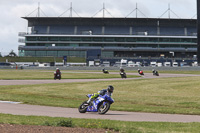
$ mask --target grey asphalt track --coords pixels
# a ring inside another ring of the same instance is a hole
[[[200,122],[200,116],[196,115],[185,115],[169,114],[147,113],[132,112],[114,111],[109,111],[104,115],[100,115],[96,113],[85,113],[83,114],[79,113],[77,108],[69,108],[53,107],[43,106],[33,105],[19,104],[3,102],[0,102],[0,113],[19,115],[33,115],[40,116],[61,117],[81,118],[94,119],[108,119],[112,120],[129,121],[141,121],[162,122]],[[164,77],[162,78],[171,77],[177,77],[196,76],[200,76],[200,75],[184,74],[163,74],[158,77],[153,75],[149,73],[148,73],[143,76],[139,78],[120,79],[77,79],[53,80],[0,80],[0,85],[10,85],[31,84],[37,84],[54,83],[58,83],[79,82],[86,82],[116,80],[131,80],[145,78],[159,78]]]
[[[109,111],[104,115],[99,115],[98,113],[90,112],[84,113],[80,113],[79,114],[78,109],[74,108],[51,107],[46,106],[30,105],[22,104],[4,103],[0,103],[0,111],[1,113],[17,115],[28,115],[41,116],[60,117],[77,118],[96,119],[107,119],[111,120],[130,121],[139,121],[158,122],[200,122],[200,116],[194,115],[186,115],[168,114],[146,113],[133,112],[113,111]]]

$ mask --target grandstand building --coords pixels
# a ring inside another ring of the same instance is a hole
[[[104,18],[60,17],[22,17],[28,21],[28,27],[31,27],[31,33],[22,33],[18,34],[26,38],[18,40],[26,45],[19,45],[18,49],[19,51],[19,56],[31,56],[35,57],[52,56],[57,57],[70,56],[83,57],[88,59],[97,58],[104,60],[115,59],[148,60],[162,59],[181,60],[187,60],[194,61],[197,54],[197,19],[174,19],[152,18]]]

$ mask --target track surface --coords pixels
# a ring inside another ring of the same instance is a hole
[[[114,111],[109,111],[104,115],[100,115],[96,113],[91,112],[82,114],[78,112],[78,109],[72,108],[51,107],[45,106],[32,105],[20,104],[4,103],[0,103],[0,111],[1,113],[19,115],[29,115],[42,116],[61,117],[81,118],[92,119],[108,119],[112,120],[129,121],[142,121],[161,122],[200,122],[200,116],[194,115],[181,115],[165,114],[145,113],[130,112]]]
[[[112,120],[131,121],[142,121],[163,122],[200,122],[200,116],[196,115],[179,115],[167,114],[145,113],[127,112],[117,111],[110,111],[105,114],[106,115],[99,115],[96,113],[86,113],[82,114],[78,112],[78,109],[71,108],[51,107],[46,106],[30,105],[21,104],[7,103],[5,102],[1,103],[0,101],[0,113],[19,115],[32,115],[41,116],[62,117],[80,118],[95,119],[108,119]],[[117,78],[113,79],[78,79],[54,80],[0,80],[0,85],[10,85],[31,84],[36,84],[55,83],[59,83],[78,82],[106,81],[111,80],[130,80],[146,78],[177,77],[196,76],[200,76],[200,75],[182,74],[163,74],[158,77],[154,76],[151,75],[153,74],[148,73],[143,76],[139,78],[135,78],[121,79]],[[127,75],[131,75],[128,72]]]

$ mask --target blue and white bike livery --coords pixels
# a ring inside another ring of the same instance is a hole
[[[96,99],[92,100],[90,104],[87,103],[87,101],[83,102],[79,107],[78,109],[80,113],[91,112],[98,112],[100,114],[104,114],[109,110],[110,106],[114,101],[109,95],[105,94],[106,95],[101,96],[103,95],[99,95]],[[93,94],[88,94],[87,96],[89,99],[92,95]]]

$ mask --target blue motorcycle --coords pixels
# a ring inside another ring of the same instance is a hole
[[[105,95],[101,96],[103,95],[100,95],[95,99],[91,101],[92,102],[88,104],[87,101],[83,102],[79,107],[78,109],[80,113],[91,112],[98,112],[100,114],[105,114],[110,108],[110,106],[114,101],[111,97],[106,94]],[[88,94],[87,96],[89,99],[92,95],[93,94]]]

